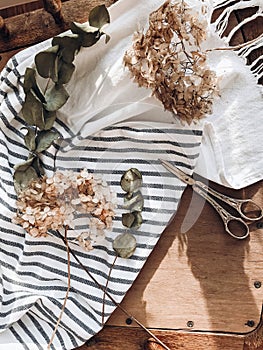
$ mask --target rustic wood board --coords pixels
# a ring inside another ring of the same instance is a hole
[[[183,349],[192,350],[243,350],[244,344],[244,337],[235,335],[234,336],[219,334],[207,334],[193,333],[169,331],[164,332],[164,331],[157,330],[153,332],[172,350],[179,350]],[[98,334],[92,341],[76,350],[142,350],[148,338],[147,334],[143,331],[135,328],[111,327],[105,327],[103,331]],[[159,345],[148,349],[163,350]]]
[[[39,9],[12,17],[8,17],[5,22],[10,33],[10,36],[6,39],[0,37],[0,53],[9,51],[14,49],[23,48],[45,40],[49,38],[53,37],[70,28],[70,23],[73,21],[82,23],[88,20],[89,11],[94,7],[103,4],[109,6],[115,2],[115,0],[70,0],[63,3],[62,12],[64,20],[63,24],[57,25],[51,15],[43,9]]]
[[[127,294],[122,304],[126,309],[143,323],[151,328],[176,329],[188,329],[187,322],[192,320],[194,330],[245,333],[251,331],[259,323],[262,304],[263,288],[256,288],[254,284],[257,280],[263,282],[263,258],[262,254],[263,230],[257,228],[255,224],[250,225],[251,233],[250,239],[239,241],[234,239],[225,233],[221,220],[213,208],[188,188],[184,195],[179,209],[175,218],[165,231],[133,286]],[[262,183],[258,183],[241,191],[228,190],[227,193],[240,197],[252,197],[263,205],[263,194]],[[108,324],[113,325],[125,325],[126,317],[118,309],[112,316]]]

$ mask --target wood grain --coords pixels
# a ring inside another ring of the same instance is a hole
[[[154,334],[160,338],[172,350],[179,350],[183,349],[192,350],[243,350],[244,340],[242,336],[235,335],[211,334],[196,333],[169,331],[154,330]],[[163,348],[148,340],[147,334],[142,330],[133,328],[113,327],[105,327],[103,331],[85,345],[77,349],[78,350],[133,350],[163,350]]]
[[[134,285],[127,294],[121,305],[147,326],[155,328],[187,329],[188,320],[193,322],[191,329],[198,330],[243,333],[249,332],[259,323],[262,303],[262,288],[256,289],[253,283],[263,280],[262,229],[258,229],[255,224],[250,224],[251,234],[250,240],[237,241],[226,234],[220,218],[211,206],[188,188],[184,194],[178,211],[174,219],[164,232],[153,252],[149,258]],[[219,186],[212,186],[236,197],[253,197],[263,206],[263,194],[262,183],[258,183],[241,191],[227,190]],[[113,325],[125,325],[126,317],[118,309],[112,316],[108,324]]]
[[[57,35],[63,31],[69,29],[70,24],[72,21],[81,22],[87,21],[89,12],[92,8],[98,5],[105,4],[108,6],[115,2],[112,0],[93,0],[92,2],[89,0],[71,0],[63,3],[62,13],[64,21],[61,25],[56,24],[52,15],[47,12],[43,9],[40,9],[13,17],[7,18],[5,22],[10,34],[8,40],[3,38],[0,41],[0,53],[9,51],[14,49],[23,48],[45,40]]]

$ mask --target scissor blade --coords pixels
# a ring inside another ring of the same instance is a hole
[[[165,160],[161,159],[159,159],[162,165],[173,174],[177,177],[184,182],[189,185],[193,185],[195,182],[195,180],[191,177],[178,168],[172,165],[172,164]]]

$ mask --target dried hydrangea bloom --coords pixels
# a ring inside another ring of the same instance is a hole
[[[141,87],[151,88],[154,96],[161,101],[165,109],[177,115],[180,119],[189,123],[193,120],[197,120],[204,117],[206,114],[211,113],[213,99],[217,91],[216,74],[208,68],[206,53],[200,51],[200,44],[206,39],[206,23],[199,20],[198,15],[193,13],[191,9],[187,7],[186,3],[182,1],[175,3],[168,0],[158,9],[149,15],[149,27],[146,33],[140,32],[135,33],[133,39],[133,46],[124,54],[124,64],[130,71],[134,81]]]
[[[45,176],[36,181],[32,181],[29,187],[19,194],[17,202],[17,213],[13,221],[20,225],[31,235],[35,237],[46,236],[49,230],[58,230],[67,227],[74,230],[74,220],[76,212],[80,212],[88,214],[87,221],[87,232],[80,234],[78,238],[79,243],[86,249],[90,250],[92,246],[105,236],[104,229],[111,229],[116,206],[116,195],[105,182],[99,177],[94,176],[85,169],[78,173],[72,171],[56,172],[50,179]]]

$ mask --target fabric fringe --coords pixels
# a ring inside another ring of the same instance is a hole
[[[255,20],[260,17],[263,17],[263,0],[254,0],[246,1],[242,0],[237,2],[233,4],[233,0],[213,0],[213,6],[214,10],[227,6],[218,17],[214,23],[216,31],[220,37],[223,37],[226,29],[229,23],[229,19],[232,13],[237,10],[256,7],[258,8],[256,12],[251,16],[246,18],[236,25],[229,33],[224,39],[228,45],[236,32],[242,28],[246,24]],[[259,49],[263,47],[263,35],[260,35],[252,41],[238,50],[238,55],[242,57],[247,61],[248,57],[252,51]],[[254,76],[259,80],[263,75],[263,59],[262,55],[249,65],[251,71]]]

